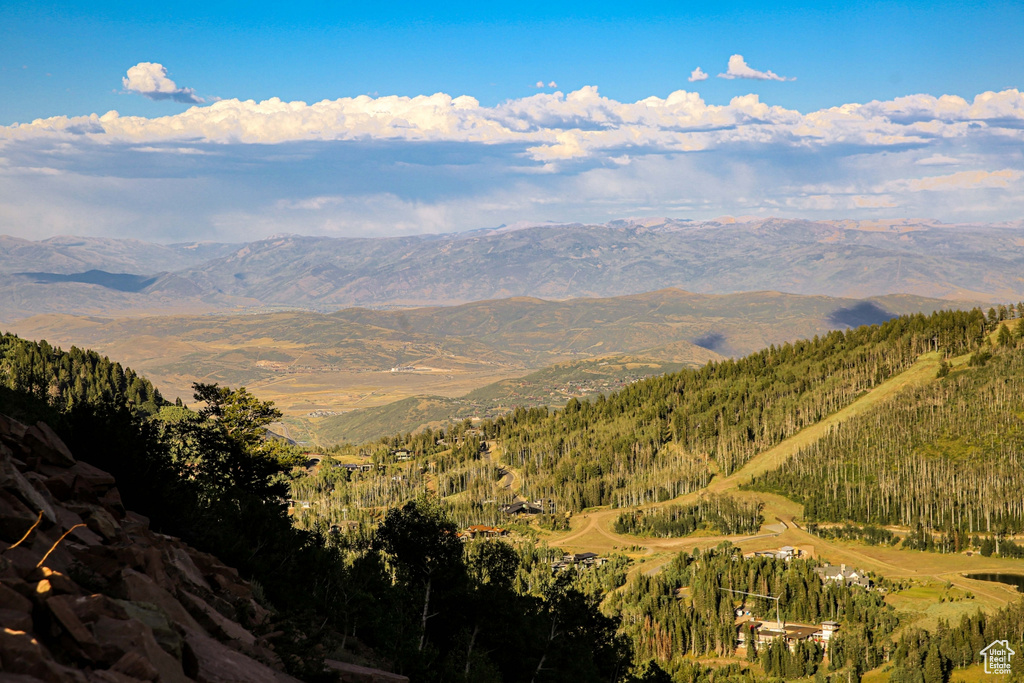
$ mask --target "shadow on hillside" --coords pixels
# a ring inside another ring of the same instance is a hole
[[[65,274],[42,272],[28,272],[14,273],[17,275],[31,279],[38,284],[64,283],[69,282],[99,285],[106,288],[124,292],[140,292],[154,282],[157,278],[125,273],[111,273],[100,270],[91,270],[83,273]]]
[[[862,301],[851,306],[838,308],[828,314],[826,318],[828,322],[834,325],[850,327],[858,327],[864,325],[880,324],[898,316],[886,310],[874,302]]]
[[[702,348],[713,351],[720,352],[724,351],[726,344],[726,340],[723,334],[715,332],[710,332],[694,339],[692,343]]]

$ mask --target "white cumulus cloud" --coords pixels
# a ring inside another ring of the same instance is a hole
[[[190,88],[180,88],[167,75],[167,70],[162,64],[150,62],[141,62],[127,70],[127,75],[122,78],[123,87],[126,91],[142,95],[153,100],[164,100],[169,99],[177,102],[198,104],[203,103],[204,99],[196,95],[194,90]]]
[[[913,108],[897,101],[842,105],[805,114],[763,102],[754,94],[735,97],[726,105],[708,105],[698,93],[679,90],[663,98],[653,96],[634,102],[621,102],[601,95],[595,86],[586,86],[570,93],[541,93],[488,107],[468,96],[455,97],[442,93],[426,96],[362,96],[308,103],[274,98],[262,101],[229,99],[162,117],[121,116],[117,111],[85,116],[58,116],[0,128],[0,151],[4,142],[39,139],[144,145],[198,141],[218,144],[361,140],[420,141],[520,145],[536,160],[619,157],[626,149],[641,149],[651,153],[703,151],[738,145],[828,149],[833,145],[875,148],[916,146],[938,155],[923,165],[945,163],[936,141],[999,139],[1004,144],[1024,142],[1024,94],[1015,90],[980,94],[971,102],[916,95]]]
[[[771,71],[761,71],[751,68],[746,62],[743,56],[739,54],[734,54],[729,58],[727,70],[726,72],[718,74],[718,78],[733,79],[749,79],[760,80],[791,81],[796,80],[795,77],[783,77]]]
[[[695,82],[707,80],[710,76],[706,73],[699,66],[694,69],[688,79],[689,82]]]
[[[227,99],[163,117],[122,116],[116,111],[85,116],[58,116],[0,128],[0,225],[32,236],[52,233],[132,234],[141,224],[170,239],[246,236],[251,225],[260,235],[284,232],[359,234],[362,225],[384,234],[456,230],[524,220],[599,221],[640,213],[673,216],[776,213],[805,217],[926,215],[945,220],[1009,220],[1024,215],[1024,93],[1014,89],[977,94],[973,99],[923,94],[802,112],[764,102],[755,94],[741,95],[722,105],[706,103],[698,93],[684,90],[622,102],[586,86],[570,92],[540,92],[487,107],[469,95],[357,96],[317,102]]]

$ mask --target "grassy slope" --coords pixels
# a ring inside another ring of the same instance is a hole
[[[474,390],[459,398],[436,396],[415,396],[379,406],[306,422],[307,431],[316,441],[325,444],[368,441],[384,435],[414,431],[425,426],[437,427],[447,421],[492,416],[503,413],[517,406],[562,406],[571,397],[588,397],[615,390],[635,380],[698,365],[701,361],[679,362],[632,356],[613,356],[604,358],[558,364],[519,378],[502,380]],[[702,360],[716,358],[718,354],[697,348],[696,356]]]
[[[405,433],[427,426],[435,427],[445,422],[472,416],[474,407],[456,399],[434,396],[415,396],[390,403],[386,405],[321,419],[308,428],[313,439],[324,444],[349,443],[363,443],[385,435]]]

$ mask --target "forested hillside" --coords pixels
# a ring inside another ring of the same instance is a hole
[[[967,546],[966,535],[978,533],[1013,534],[1024,532],[1024,386],[1024,358],[1020,353],[1021,338],[1004,325],[995,349],[978,351],[967,365],[954,370],[926,386],[903,393],[882,408],[845,423],[825,437],[803,449],[785,465],[756,479],[752,488],[779,492],[803,503],[808,521],[837,522],[848,520],[945,532],[953,536],[955,550]]]
[[[752,534],[757,532],[764,521],[761,504],[740,501],[728,496],[712,495],[688,506],[672,505],[625,511],[619,515],[613,527],[616,532],[641,536],[668,537],[679,537],[686,536],[701,528],[708,528],[719,534],[731,535],[741,533]]]
[[[805,503],[803,517],[811,522],[859,522],[867,526],[823,527],[822,535],[896,546],[902,538],[876,525],[896,524],[910,529],[899,552],[932,549],[932,534],[946,533],[935,545],[951,552],[980,546],[983,554],[1016,557],[1020,547],[1004,536],[1022,532],[1024,376],[1024,326],[1010,309],[907,316],[879,325],[772,348],[737,361],[727,361],[647,380],[593,401],[571,400],[562,411],[524,410],[479,425],[483,436],[501,445],[501,460],[519,473],[523,498],[554,501],[560,511],[607,503],[622,508],[609,529],[619,534],[665,538],[709,531],[735,537],[758,532],[760,505],[711,494],[686,504],[635,507],[704,488],[714,476],[736,472],[749,459],[844,407],[929,352],[939,371],[890,394],[814,439],[785,466],[753,480],[753,487]],[[990,616],[968,613],[955,633],[945,621],[932,631],[912,628],[891,636],[909,617],[893,610],[880,592],[820,581],[812,563],[741,557],[727,547],[713,553],[683,554],[657,572],[641,572],[604,602],[605,613],[618,615],[639,659],[651,658],[680,682],[706,674],[694,658],[711,655],[733,657],[734,609],[743,598],[722,592],[722,587],[779,596],[783,619],[813,623],[831,618],[844,624],[827,657],[810,643],[791,649],[775,645],[747,651],[747,659],[769,675],[790,678],[833,675],[843,680],[881,666],[897,680],[949,680],[954,668],[979,662],[980,638],[1019,637],[1019,604]],[[448,431],[394,437],[383,444],[392,449],[408,445],[414,462],[428,463],[421,486],[433,479],[457,509],[473,514],[469,501],[491,501],[501,495],[492,482],[502,472],[473,448],[450,448],[467,427],[458,424]],[[441,486],[453,471],[476,474],[464,487]],[[769,617],[775,604],[748,597],[752,613]],[[478,519],[490,518],[497,510],[477,504]],[[883,589],[902,598],[906,585],[887,585]],[[742,677],[741,669],[725,668],[718,675]],[[570,538],[583,534],[575,523]]]
[[[20,339],[13,335],[5,334],[0,337],[0,386],[29,394],[64,410],[79,404],[92,404],[103,403],[121,408],[131,406],[153,415],[164,400],[149,381],[117,363],[92,351],[85,351],[73,346],[68,352],[51,347],[45,340],[37,343]]]
[[[920,354],[937,348],[954,355],[976,348],[983,338],[987,319],[980,310],[899,317],[883,324],[830,333],[820,338],[772,347],[739,360],[713,362],[697,370],[687,370],[639,382],[595,402],[572,400],[561,411],[521,410],[483,425],[486,434],[503,442],[508,463],[523,472],[526,497],[556,499],[564,509],[578,510],[595,505],[627,506],[668,499],[706,486],[713,473],[730,474],[757,454],[853,401],[858,395],[911,365]]]
[[[855,586],[822,583],[814,571],[814,564],[799,560],[788,562],[766,558],[746,558],[727,544],[708,552],[680,553],[657,576],[638,575],[610,598],[607,608],[621,611],[625,631],[632,640],[638,657],[655,659],[669,671],[684,668],[688,656],[734,655],[736,638],[735,607],[742,606],[764,619],[774,619],[776,612],[786,622],[817,623],[826,619],[844,622],[850,626],[831,646],[831,669],[841,669],[849,663],[859,672],[875,667],[886,658],[887,636],[898,624],[897,616],[880,594]],[[808,641],[791,653],[787,647],[747,650],[747,659],[760,662],[766,673],[789,680],[815,674],[822,667],[823,648]],[[749,592],[779,597],[777,611],[775,602],[729,591]]]
[[[979,613],[963,617],[958,623],[952,624],[945,620],[940,621],[933,633],[919,628],[913,628],[902,634],[897,643],[892,660],[894,664],[890,679],[890,683],[916,683],[920,681],[949,681],[955,667],[965,667],[982,660],[980,653],[988,643],[998,639],[1004,639],[1010,634],[1024,634],[1024,599],[1008,606],[990,615]],[[1024,639],[1018,636],[1012,647],[1019,653],[1019,641]]]

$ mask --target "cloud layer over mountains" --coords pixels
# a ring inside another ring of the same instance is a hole
[[[309,140],[395,140],[525,144],[535,160],[594,156],[607,151],[635,149],[643,153],[705,150],[728,144],[747,143],[807,146],[839,144],[874,146],[920,145],[938,138],[972,138],[983,134],[1021,141],[1024,124],[1024,95],[1016,90],[981,93],[970,102],[958,96],[913,95],[890,101],[846,105],[805,114],[762,103],[755,94],[734,98],[725,106],[707,105],[697,92],[676,91],[664,98],[653,97],[627,104],[601,96],[596,87],[589,86],[566,94],[559,92],[511,100],[489,109],[470,96],[452,97],[443,93],[413,97],[398,96],[342,98],[309,104],[302,102],[224,100],[175,115],[155,118],[119,115],[115,110],[102,115],[52,117],[0,129],[0,140],[85,137],[96,142],[200,142],[269,144]],[[191,90],[177,88],[160,67],[159,74],[145,72],[125,79],[126,87],[154,97],[194,96]]]
[[[229,99],[156,118],[118,115],[59,116],[0,128],[0,231],[34,237],[66,232],[116,235],[138,230],[155,239],[252,237],[284,231],[331,234],[392,234],[456,230],[521,220],[600,220],[631,213],[669,213],[684,217],[734,213],[776,213],[809,217],[929,215],[946,220],[1000,220],[1019,216],[1024,204],[1022,141],[1024,137],[1024,94],[1013,88],[972,97],[917,95],[803,113],[762,102],[757,95],[736,96],[726,105],[707,104],[697,92],[680,91],[625,103],[602,96],[594,86],[570,92],[542,93],[486,107],[470,96],[361,96],[312,103]],[[125,88],[150,97],[199,100],[193,91],[174,85],[160,64],[150,64],[125,80]],[[755,72],[741,58],[728,69],[739,77],[784,79],[771,72]]]

